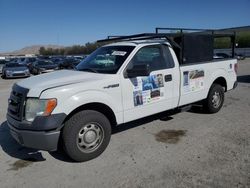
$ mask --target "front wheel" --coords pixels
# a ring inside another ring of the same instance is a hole
[[[62,136],[65,150],[69,157],[76,161],[81,162],[90,160],[100,155],[106,148],[110,140],[111,134],[111,128],[109,120],[101,113],[96,111],[90,110],[86,110],[77,113],[72,116],[68,121],[66,121]]]
[[[224,101],[224,90],[222,86],[218,84],[212,84],[212,85],[208,94],[207,100],[206,98],[204,101],[203,106],[205,111],[209,113],[216,113],[220,110],[223,105]]]
[[[1,78],[6,79],[5,73],[3,71],[2,76],[3,77]]]

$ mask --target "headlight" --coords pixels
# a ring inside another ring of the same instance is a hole
[[[29,71],[28,68],[27,70],[26,68],[25,73],[27,73],[28,75]]]
[[[50,115],[56,106],[57,104],[57,100],[55,99],[40,99],[30,98],[26,101],[25,114],[25,119],[28,121],[32,121],[34,120],[36,116],[46,116]]]
[[[6,70],[7,75],[8,74],[12,73],[12,71],[8,70]]]

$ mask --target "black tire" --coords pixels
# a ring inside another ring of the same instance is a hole
[[[97,157],[104,151],[109,143],[111,135],[111,126],[109,121],[106,116],[99,112],[91,110],[87,110],[76,113],[69,120],[67,120],[63,129],[62,136],[64,149],[68,156],[74,160],[80,162],[87,161]],[[92,144],[95,143],[95,146],[88,148],[87,144],[92,145],[87,140],[95,137],[93,135],[97,136],[96,137]]]
[[[33,69],[32,72],[33,75],[37,75],[37,70],[35,69]]]
[[[207,99],[204,100],[203,107],[205,111],[205,112],[210,113],[216,113],[220,110],[223,105],[224,101],[224,90],[222,86],[218,84],[212,84],[212,85],[209,91]]]
[[[34,75],[38,75],[39,74],[39,70],[37,69],[33,69],[33,73]]]
[[[2,79],[6,79],[6,73],[4,71],[2,74]]]

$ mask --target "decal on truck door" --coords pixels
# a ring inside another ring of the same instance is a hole
[[[204,89],[204,70],[194,70],[190,71],[184,71],[183,74],[183,88],[185,93],[195,91],[199,91],[203,89]]]
[[[139,77],[132,79],[133,85],[134,87],[133,92],[134,106],[137,106],[151,103],[154,101],[160,100],[163,96],[164,92],[163,86],[164,87],[163,75],[161,74],[157,74],[155,75],[151,75],[147,77]]]

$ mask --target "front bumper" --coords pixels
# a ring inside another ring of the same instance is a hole
[[[45,70],[40,70],[41,73],[48,73],[53,72],[57,69],[49,69]]]
[[[24,72],[13,72],[9,73],[6,73],[6,78],[16,78],[29,77],[30,75],[30,73]]]
[[[56,114],[45,117],[41,116],[36,118],[35,119],[32,123],[30,123],[23,121],[18,121],[13,118],[7,114],[7,120],[11,135],[17,142],[23,146],[31,148],[43,150],[48,151],[53,151],[57,150],[59,138],[60,136],[60,131],[62,127],[63,122],[66,116],[65,114]]]
[[[60,131],[56,131],[46,132],[38,131],[19,130],[10,125],[8,121],[8,124],[10,129],[10,133],[15,140],[21,145],[27,147],[37,149],[48,151],[53,151],[57,150],[58,143],[60,134]]]

